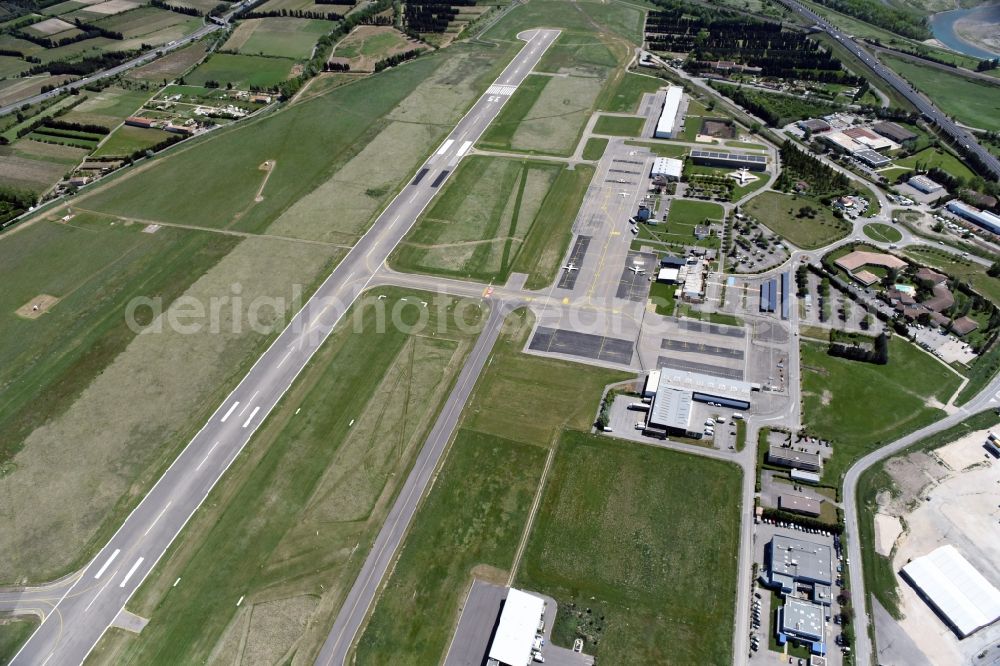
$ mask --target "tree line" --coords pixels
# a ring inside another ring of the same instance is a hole
[[[872,349],[856,343],[850,344],[844,344],[839,342],[831,341],[828,350],[828,355],[843,358],[850,360],[882,365],[886,365],[889,360],[889,347],[888,336],[884,333],[880,333],[872,342]]]
[[[406,3],[404,10],[404,25],[409,33],[413,34],[426,33],[437,33],[444,32],[448,26],[458,15],[458,10],[454,7],[463,6],[472,6],[476,5],[476,0],[420,0],[415,3]]]
[[[285,8],[263,11],[251,10],[241,14],[240,18],[252,19],[257,18],[293,17],[298,18],[337,21],[343,20],[344,16],[335,12],[323,12],[309,11],[298,9],[283,9]]]
[[[390,56],[377,62],[374,67],[374,72],[379,72],[389,67],[394,66],[411,59],[415,58],[420,55],[422,49],[413,49]]]

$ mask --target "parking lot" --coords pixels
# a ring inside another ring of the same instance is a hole
[[[702,440],[691,440],[681,437],[671,437],[670,439],[685,443],[691,443],[723,450],[735,450],[736,436],[736,423],[732,416],[737,410],[695,402],[692,406],[690,421],[690,430],[702,433]],[[664,440],[642,434],[642,427],[645,423],[647,412],[629,407],[640,400],[634,396],[617,396],[611,408],[608,423],[614,437],[650,444],[657,444]],[[711,420],[712,435],[703,434]]]

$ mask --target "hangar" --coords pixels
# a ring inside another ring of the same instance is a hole
[[[508,666],[526,666],[531,663],[539,625],[544,616],[545,600],[511,587],[508,593],[490,649],[488,664]]]
[[[918,592],[958,635],[963,638],[996,621],[1000,615],[1000,592],[950,544],[938,548],[930,553],[912,560],[902,568],[902,572]]]
[[[664,105],[654,133],[654,138],[669,139],[674,137],[679,124],[680,108],[683,96],[683,88],[676,86],[668,86]]]

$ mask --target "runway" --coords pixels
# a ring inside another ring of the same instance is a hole
[[[529,30],[518,36],[527,43],[490,88],[473,106],[413,179],[397,196],[245,376],[110,539],[65,592],[13,660],[12,664],[62,665],[82,663],[255,432],[358,296],[368,288],[373,276],[461,160],[559,34],[557,30]],[[391,554],[398,545],[422,492],[412,474],[400,495],[409,506],[394,507],[375,547]],[[449,436],[461,410],[455,410],[453,393],[417,462],[433,459],[431,473]],[[459,378],[459,385],[475,380],[485,358],[479,344]],[[362,593],[355,602],[359,608],[366,597]],[[490,317],[501,316],[499,306]],[[376,589],[381,576],[373,580]]]

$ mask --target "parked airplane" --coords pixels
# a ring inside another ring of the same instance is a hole
[[[562,269],[570,272],[579,270],[579,268],[572,262],[562,267]]]
[[[635,275],[641,275],[645,273],[645,269],[638,267],[640,266],[635,266],[628,267],[628,270],[632,271]]]

